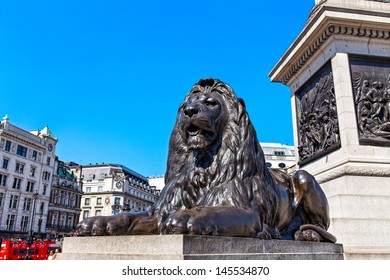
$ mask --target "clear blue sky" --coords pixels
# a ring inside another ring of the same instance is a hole
[[[58,139],[57,154],[62,161],[74,161],[82,164],[97,163],[117,163],[122,164],[146,176],[161,175],[165,172],[169,138],[175,119],[177,108],[194,83],[201,78],[211,77],[218,78],[232,86],[238,96],[244,99],[250,116],[261,142],[277,142],[293,145],[291,108],[289,89],[284,85],[270,82],[268,74],[302,29],[315,0],[294,1],[164,0],[135,1],[129,0],[71,0],[25,1],[13,0],[0,3],[0,118],[8,114],[11,123],[27,130],[41,129],[47,124]]]

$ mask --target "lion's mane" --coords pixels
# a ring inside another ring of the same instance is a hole
[[[237,97],[230,86],[216,79],[202,79],[192,88],[179,108],[176,122],[170,137],[165,185],[159,200],[152,211],[157,218],[160,233],[169,214],[178,209],[190,209],[201,205],[211,206],[228,205],[241,207],[257,211],[262,222],[268,226],[272,235],[277,235],[275,227],[277,223],[278,195],[271,175],[265,165],[264,155],[259,143],[256,133],[247,113],[244,102]],[[207,156],[208,160],[203,160],[200,165],[200,157],[206,157],[197,152],[188,149],[180,133],[180,117],[187,102],[192,96],[206,92],[221,95],[229,112],[229,119],[222,135],[219,135],[219,140],[218,148]]]

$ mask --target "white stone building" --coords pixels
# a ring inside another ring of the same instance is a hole
[[[291,146],[279,143],[275,143],[259,142],[262,148],[265,156],[266,161],[266,165],[268,168],[287,169],[293,167],[295,164],[295,151],[294,146]]]
[[[84,165],[76,171],[76,176],[82,178],[82,189],[84,193],[82,199],[81,204],[82,212],[80,216],[80,220],[93,216],[97,216],[101,215],[105,216],[117,214],[123,211],[134,212],[143,211],[156,202],[160,191],[153,186],[150,186],[147,178],[122,165],[116,164],[97,164],[95,165]]]
[[[150,186],[152,186],[156,187],[157,190],[162,190],[164,188],[165,184],[165,177],[162,175],[158,176],[156,176],[148,177],[148,181]]]
[[[38,130],[29,132],[10,124],[8,116],[5,116],[0,125],[0,236],[5,237],[14,237],[27,238],[31,235],[44,237],[49,204],[49,198],[52,179],[54,172],[55,152],[58,139],[54,137],[50,129],[46,126],[42,131]]]

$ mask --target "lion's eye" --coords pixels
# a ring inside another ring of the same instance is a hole
[[[206,100],[205,103],[206,106],[216,106],[217,104],[217,102],[213,100]]]

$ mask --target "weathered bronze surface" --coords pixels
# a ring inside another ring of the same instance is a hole
[[[175,125],[170,138],[167,171],[165,177],[166,184],[157,203],[149,211],[138,213],[123,212],[117,215],[92,217],[80,222],[77,228],[77,235],[175,234],[212,235],[254,237],[265,239],[275,238],[335,242],[336,238],[326,231],[329,225],[328,205],[325,195],[313,176],[302,170],[296,172],[291,178],[281,171],[268,169],[265,165],[264,155],[242,100],[237,98],[230,86],[215,79],[204,79],[195,84],[180,106]]]
[[[298,151],[300,160],[299,164],[302,165],[340,147],[340,141],[336,102],[333,79],[330,65],[329,65],[312,78],[307,85],[297,92],[296,99],[299,141]]]
[[[359,138],[360,144],[364,144],[390,146],[390,61],[381,61],[376,58],[366,59],[352,58],[350,62],[356,113],[359,132]]]

